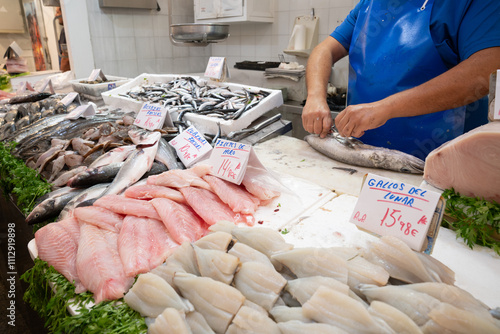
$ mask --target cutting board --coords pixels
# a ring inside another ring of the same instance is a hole
[[[313,149],[308,143],[302,140],[288,136],[279,136],[265,142],[255,145],[254,149],[259,159],[266,167],[279,173],[286,173],[293,176],[304,179],[329,189],[339,194],[347,194],[355,196],[359,196],[364,174],[371,173],[409,184],[419,186],[423,180],[422,175],[400,173],[386,170],[354,166],[339,162],[327,157]]]

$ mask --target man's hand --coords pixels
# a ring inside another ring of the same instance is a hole
[[[327,104],[326,99],[308,98],[302,112],[302,122],[304,129],[310,133],[318,134],[323,139],[330,131],[333,124],[331,113],[329,109]]]
[[[335,119],[335,123],[340,135],[344,137],[359,137],[363,136],[366,130],[374,129],[383,125],[391,118],[387,108],[378,102],[373,103],[353,105],[349,106],[340,113]]]

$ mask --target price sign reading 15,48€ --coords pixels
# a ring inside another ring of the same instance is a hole
[[[353,212],[350,221],[360,227],[382,236],[389,235],[397,237],[404,241],[414,250],[421,251],[425,239],[437,204],[441,194],[437,192],[417,187],[372,174],[368,174]]]

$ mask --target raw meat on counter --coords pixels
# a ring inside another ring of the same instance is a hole
[[[453,188],[457,192],[465,196],[482,198],[500,203],[500,122],[491,122],[470,131],[444,144],[433,151],[426,157],[424,172],[424,180],[438,188],[445,189]]]

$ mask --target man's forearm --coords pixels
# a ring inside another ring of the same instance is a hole
[[[386,108],[391,118],[398,117],[405,117],[421,115],[462,106],[474,102],[488,93],[489,85],[489,74],[500,67],[500,47],[495,47],[482,50],[477,52],[467,59],[453,68],[439,76],[423,84],[416,87],[393,95],[379,102],[382,107]]]

